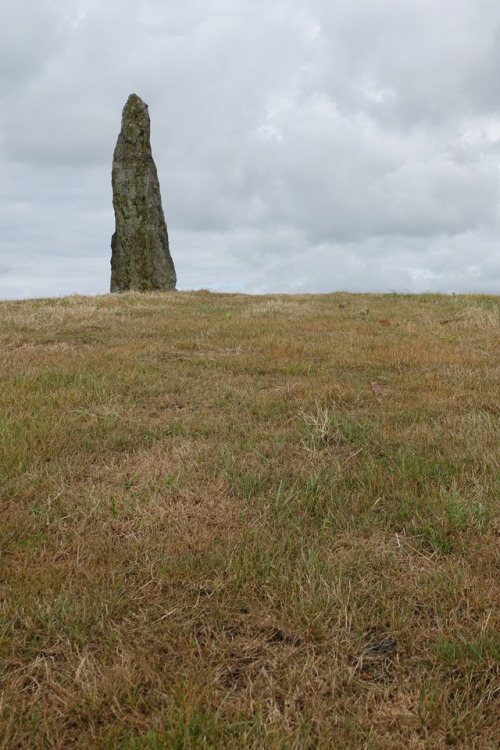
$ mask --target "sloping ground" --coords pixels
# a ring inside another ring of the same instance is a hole
[[[499,520],[499,298],[425,295],[347,295],[250,297],[199,292],[70,298],[0,303],[1,371],[0,471],[1,493],[1,748],[324,748],[496,748],[500,745]]]

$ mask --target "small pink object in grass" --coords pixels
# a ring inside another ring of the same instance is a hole
[[[381,396],[383,392],[383,390],[379,383],[375,381],[374,381],[370,383],[372,389],[377,396]]]

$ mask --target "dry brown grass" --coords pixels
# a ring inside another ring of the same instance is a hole
[[[498,298],[427,295],[311,295],[259,297],[194,292],[70,298],[0,303],[2,383],[0,429],[2,551],[0,748],[241,748],[492,749],[500,746],[498,437],[499,311]]]

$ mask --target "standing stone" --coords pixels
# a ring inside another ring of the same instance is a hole
[[[167,228],[162,207],[159,182],[150,144],[150,120],[147,106],[136,94],[130,94],[123,110],[121,127],[114,153],[112,171],[113,204],[115,215],[115,230],[111,242],[111,292],[162,290],[174,290],[176,282],[175,268],[170,254]]]

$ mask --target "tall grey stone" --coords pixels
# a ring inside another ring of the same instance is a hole
[[[159,182],[156,168],[152,155],[150,140],[150,120],[147,105],[135,94],[130,94],[123,110],[121,127],[114,153],[112,171],[113,204],[115,215],[115,230],[111,242],[111,292],[162,290],[174,290],[176,282],[175,268],[170,254],[167,228],[162,207]]]

